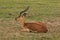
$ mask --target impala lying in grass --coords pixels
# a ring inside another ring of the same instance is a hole
[[[25,12],[30,8],[28,6],[25,10],[20,12],[20,15],[15,19],[18,21],[19,21],[22,29],[20,30],[23,31],[32,32],[32,31],[40,33],[46,33],[48,30],[45,24],[41,22],[30,22],[32,21],[28,22],[25,22],[25,18],[26,14]]]

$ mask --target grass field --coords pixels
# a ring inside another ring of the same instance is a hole
[[[0,40],[60,40],[60,0],[0,0]],[[27,12],[27,16],[28,15],[31,17],[26,17],[26,21],[40,21],[45,22],[49,31],[46,33],[34,33],[22,32],[20,31],[20,27],[19,23],[16,22],[15,19],[19,14],[20,11],[24,10],[27,6],[30,6],[30,8]]]

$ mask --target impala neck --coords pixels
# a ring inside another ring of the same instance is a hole
[[[24,16],[22,16],[21,15],[20,20],[20,24],[23,29],[25,21]]]

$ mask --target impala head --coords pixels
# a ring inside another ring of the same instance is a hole
[[[24,18],[26,15],[25,11],[26,12],[29,8],[29,5],[25,10],[21,11],[19,16],[16,18],[14,19],[17,21],[24,20]]]
[[[14,19],[17,21],[23,20],[26,15],[26,13],[20,15],[16,18]]]

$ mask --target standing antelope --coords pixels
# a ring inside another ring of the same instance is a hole
[[[20,30],[25,31],[31,32],[32,31],[42,33],[46,33],[48,30],[45,24],[41,22],[30,22],[32,21],[28,22],[25,22],[25,18],[26,14],[25,12],[30,8],[28,6],[25,10],[20,12],[20,15],[15,19],[18,21],[19,21],[22,29]]]

